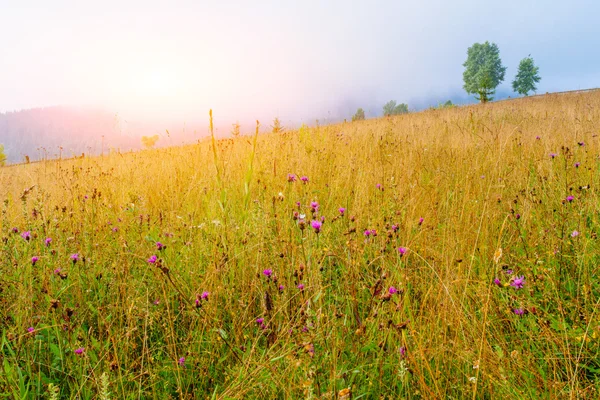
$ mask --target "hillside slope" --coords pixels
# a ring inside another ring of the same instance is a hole
[[[258,137],[255,152],[251,137],[220,141],[137,153],[0,168],[0,198],[3,202],[0,251],[0,325],[5,342],[3,358],[12,367],[0,377],[0,391],[9,392],[21,378],[34,394],[42,394],[50,382],[59,386],[62,396],[94,396],[106,385],[115,396],[249,398],[332,398],[346,388],[365,398],[595,398],[599,387],[600,283],[599,208],[600,94],[591,92],[425,112]]]

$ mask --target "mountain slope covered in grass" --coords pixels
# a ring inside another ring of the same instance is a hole
[[[109,390],[114,397],[175,398],[451,398],[596,398],[600,383],[600,345],[599,210],[600,94],[592,92],[448,109],[258,136],[255,141],[247,137],[134,153],[0,168],[0,198],[2,202],[0,257],[0,323],[4,371],[0,376],[0,392],[36,398],[53,389],[65,397],[90,398]]]

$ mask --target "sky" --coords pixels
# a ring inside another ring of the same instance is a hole
[[[245,123],[256,119],[269,120],[277,116],[285,123],[347,119],[361,106],[370,117],[381,113],[381,106],[390,99],[409,104],[410,109],[424,108],[452,98],[459,102],[470,99],[461,87],[467,48],[476,42],[492,41],[498,45],[503,63],[507,68],[506,80],[497,91],[508,95],[520,59],[531,54],[540,69],[539,93],[600,86],[599,23],[600,1],[565,1],[509,0],[498,2],[475,0],[433,1],[264,0],[248,1],[133,1],[0,0],[0,112],[58,105],[106,108],[130,119],[157,122],[195,122],[205,120],[210,107],[218,120]]]

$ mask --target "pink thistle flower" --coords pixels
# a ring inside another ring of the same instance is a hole
[[[287,177],[288,182],[295,182],[297,178],[295,174],[293,174],[289,173]]]
[[[383,188],[381,184],[379,182],[377,185],[376,183],[376,188],[379,190],[383,191]]]
[[[13,227],[11,230],[12,232],[16,234],[17,233],[19,233],[19,229],[17,227]]]
[[[580,162],[577,162],[574,164],[575,168],[579,168],[580,164]]]
[[[85,348],[81,347],[76,349],[75,349],[74,353],[78,355],[83,355],[84,351],[85,353]]]
[[[321,222],[317,220],[313,220],[312,222],[311,220],[311,226],[314,230],[316,234],[319,234],[321,230],[322,226],[322,222]]]
[[[210,293],[206,291],[204,291],[201,295],[201,299],[208,301],[209,295]]]
[[[391,228],[393,232],[397,232],[399,228],[400,227],[396,224],[393,224],[391,227]]]
[[[513,287],[518,290],[519,289],[523,288],[525,281],[524,276],[518,276],[514,278],[510,284]]]
[[[160,242],[156,242],[156,246],[158,251],[159,251],[163,250],[166,246]]]
[[[153,255],[151,256],[147,259],[147,262],[150,264],[155,264],[157,262],[158,258],[156,255]]]
[[[264,318],[260,317],[262,318],[258,318],[257,317],[256,322],[258,325],[262,325],[264,322]]]
[[[305,286],[301,283],[297,285],[297,288],[302,291],[302,289],[303,291]]]
[[[313,212],[317,212],[319,208],[319,203],[315,201],[314,201],[310,203],[312,213]]]
[[[402,256],[407,252],[407,248],[403,247],[400,247],[397,249],[400,255],[401,256]]]
[[[70,258],[72,261],[74,265],[78,260],[79,262],[80,257],[78,253],[75,253],[71,255]]]
[[[25,240],[28,241],[31,239],[31,235],[30,231],[25,231],[21,233],[21,237]]]
[[[576,230],[575,230],[571,233],[571,237],[574,238],[580,235],[580,233]]]
[[[270,269],[265,269],[264,271],[263,269],[263,273],[266,277],[270,277],[272,275],[273,271]]]
[[[499,287],[502,287],[502,285],[501,281],[497,278],[495,278],[493,282],[493,283]]]
[[[424,219],[422,216],[420,219],[419,217],[419,221],[418,224],[421,225],[423,224],[424,220]]]
[[[555,153],[550,153],[550,157],[553,159],[558,155]]]
[[[35,328],[33,327],[29,327],[27,330],[28,333],[31,333],[35,331]]]
[[[392,295],[397,293],[398,291],[394,286],[390,286],[390,288],[388,290],[389,294],[391,294]]]
[[[278,288],[281,293],[284,289],[284,286],[282,285],[281,284]]]
[[[580,146],[584,146],[585,144],[583,141],[582,142],[578,142],[579,147]]]
[[[517,308],[513,310],[514,314],[518,316],[521,316],[525,314],[525,310],[522,308]]]
[[[574,200],[574,196],[570,195],[568,197],[567,195],[566,201],[568,202],[572,202]]]
[[[309,178],[307,176],[303,176],[299,179],[304,183],[305,183],[305,184],[309,182]]]
[[[180,357],[178,360],[178,365],[182,367],[185,367],[185,357]]]
[[[405,346],[401,346],[399,349],[400,357],[403,358],[406,356],[406,348]]]
[[[539,140],[542,138],[540,136],[535,136],[537,137],[534,139]]]
[[[34,256],[31,258],[31,262],[34,267],[35,265],[39,260],[39,257],[38,256]]]
[[[342,207],[338,209],[339,212],[341,216],[344,216],[346,209]]]
[[[44,242],[46,247],[49,247],[52,241],[52,238],[49,238],[49,237],[45,239]]]

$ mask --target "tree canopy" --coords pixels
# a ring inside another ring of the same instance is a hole
[[[496,87],[504,80],[506,69],[502,64],[499,54],[498,46],[494,43],[489,43],[487,40],[484,44],[476,43],[469,47],[467,53],[467,59],[463,65],[466,68],[463,74],[464,84],[464,88],[468,94],[475,94],[475,97],[482,102],[493,100],[492,96],[495,92]]]
[[[363,109],[362,108],[358,108],[358,109],[354,115],[353,114],[352,121],[366,120],[365,119],[365,113]]]
[[[537,88],[536,84],[540,82],[541,78],[538,73],[539,71],[539,67],[535,65],[533,58],[529,56],[520,61],[517,74],[512,84],[513,90],[519,94],[527,96],[530,91],[535,92]]]
[[[1,143],[0,145],[0,166],[4,166],[6,162],[7,158],[4,152],[4,147]]]
[[[397,115],[401,114],[408,113],[408,105],[404,103],[398,104],[398,106],[395,100],[391,100],[383,106],[383,112],[384,116]]]

